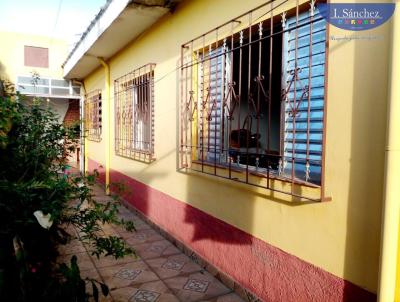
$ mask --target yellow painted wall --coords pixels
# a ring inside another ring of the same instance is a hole
[[[90,93],[91,91],[99,89],[102,91],[102,100],[103,98],[102,107],[102,128],[101,141],[97,142],[85,140],[87,141],[86,146],[86,151],[90,158],[100,163],[105,167],[106,154],[106,150],[105,135],[107,130],[104,124],[105,118],[105,109],[106,105],[105,96],[105,90],[104,71],[101,67],[91,74],[89,78],[84,81],[86,93]]]
[[[266,1],[259,0],[246,1],[238,0],[195,0],[183,2],[172,15],[166,17],[110,60],[111,81],[149,62],[157,63],[155,73],[155,162],[147,164],[116,156],[114,150],[114,128],[113,86],[111,93],[111,168],[134,178],[225,221],[285,251],[369,290],[376,293],[377,287],[380,235],[386,113],[388,60],[388,38],[390,23],[366,32],[350,32],[329,26],[330,36],[377,36],[375,40],[330,41],[329,48],[327,116],[326,173],[326,194],[332,198],[331,202],[305,204],[293,204],[282,202],[270,192],[203,175],[193,176],[176,172],[177,162],[178,119],[179,73],[174,71],[180,60],[180,45]],[[99,69],[84,80],[87,92],[104,86],[103,70]],[[104,164],[105,160],[103,143],[89,143],[89,157]],[[296,1],[289,1],[290,6],[294,6]]]
[[[15,83],[17,75],[23,75],[30,76],[33,71],[36,71],[42,77],[48,77],[62,79],[63,77],[63,72],[61,65],[68,53],[68,45],[66,41],[59,39],[49,37],[27,34],[11,32],[0,32],[0,39],[1,43],[0,52],[0,75],[7,78],[11,81]],[[49,68],[30,67],[24,66],[24,46],[31,46],[49,48]]]
[[[397,253],[396,274],[395,293],[395,302],[400,302],[400,224],[399,227],[399,232],[397,248]]]

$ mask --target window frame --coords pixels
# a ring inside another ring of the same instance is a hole
[[[237,26],[237,30],[231,30],[230,34],[220,35],[223,37],[218,39],[218,32],[223,32],[223,29],[230,25],[237,23],[240,18],[250,17],[258,10],[268,8],[267,3],[256,8],[196,38],[182,45],[181,52],[181,92],[180,96],[181,100],[180,111],[180,159],[178,165],[178,169],[187,172],[191,170],[198,172],[228,179],[252,185],[259,186],[248,181],[249,175],[267,179],[267,185],[260,186],[273,191],[277,191],[284,194],[292,196],[297,200],[325,201],[330,199],[325,196],[325,160],[327,108],[328,66],[329,36],[329,23],[325,24],[324,92],[323,99],[324,103],[323,110],[322,146],[321,165],[321,180],[320,184],[314,184],[294,177],[288,178],[281,175],[273,175],[269,172],[265,173],[258,171],[249,171],[247,163],[246,169],[234,167],[230,164],[226,165],[196,159],[194,155],[193,148],[198,142],[192,143],[191,131],[193,132],[192,120],[189,126],[185,116],[189,111],[189,102],[190,104],[190,111],[193,119],[193,109],[198,110],[198,105],[194,106],[190,101],[195,93],[192,88],[189,91],[188,87],[193,85],[192,83],[188,84],[184,79],[188,77],[188,67],[198,65],[195,59],[190,58],[190,53],[194,53],[200,49],[204,49],[212,45],[213,49],[217,49],[217,45],[221,45],[226,43],[226,39],[237,35],[245,30],[254,31],[258,24],[250,21],[248,26]],[[273,9],[270,15],[264,14],[264,18],[260,18],[258,22],[270,23],[270,28],[286,17],[298,16],[309,7],[310,3],[305,3],[293,7],[282,14],[283,18],[279,20],[280,14],[274,14]],[[281,181],[284,183],[290,183],[290,191],[274,189],[270,184],[274,181]],[[301,193],[301,187],[319,188],[319,195],[307,196]],[[246,173],[246,178],[244,180],[233,177],[231,171],[239,173]],[[216,33],[216,40],[207,43],[205,36]],[[195,41],[203,39],[203,46],[199,47],[195,45]],[[283,144],[283,128],[281,125],[281,133],[279,139],[280,144]],[[282,42],[284,33],[290,30],[282,28]],[[281,116],[280,121],[281,124],[285,122],[285,117]],[[191,141],[185,144],[185,140],[189,136]],[[221,170],[228,170],[229,174],[221,173]],[[316,21],[310,17],[310,24]],[[284,55],[284,50],[282,46],[282,59]],[[201,167],[193,169],[193,165]],[[281,109],[281,115],[285,112]],[[196,79],[191,82],[199,81]],[[245,97],[242,98],[246,101]]]
[[[96,89],[85,94],[85,113],[84,111],[85,117],[85,132],[86,138],[90,141],[96,142],[100,142],[102,139],[102,92],[100,89]]]
[[[151,162],[155,160],[154,153],[154,83],[155,63],[148,63],[119,78],[114,81],[114,88],[115,110],[114,114],[115,122],[115,155],[143,162]]]

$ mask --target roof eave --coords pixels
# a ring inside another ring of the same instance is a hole
[[[62,66],[64,70],[64,78],[69,79],[82,79],[99,67],[101,62],[96,58],[101,57],[106,60],[113,56],[130,42],[150,27],[163,16],[170,11],[170,5],[146,5],[144,0],[140,1],[124,0],[113,0],[108,2],[96,17]],[[163,3],[170,3],[170,1],[164,1]],[[179,2],[174,0],[174,3]]]

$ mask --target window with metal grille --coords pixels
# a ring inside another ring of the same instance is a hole
[[[115,94],[115,150],[117,155],[143,161],[149,161],[153,160],[154,152],[154,72],[155,64],[148,64],[137,69],[130,73],[115,80],[114,88]]]
[[[98,142],[101,141],[102,125],[102,99],[101,90],[95,90],[90,92],[85,95],[85,126],[87,140],[96,141]]]
[[[298,0],[271,1],[216,28],[182,45],[181,64],[181,109],[180,144],[180,168],[193,170],[261,187],[303,199],[324,200],[323,183],[324,139],[326,101],[327,33],[326,22],[322,17],[315,0],[300,5]],[[290,2],[294,4],[288,11],[283,11],[281,6]]]

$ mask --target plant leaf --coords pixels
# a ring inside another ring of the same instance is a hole
[[[109,292],[109,289],[107,285],[103,283],[100,283],[101,289],[104,296],[108,296]]]
[[[93,296],[95,301],[96,302],[100,301],[99,300],[99,294],[98,289],[95,283],[92,281]]]

